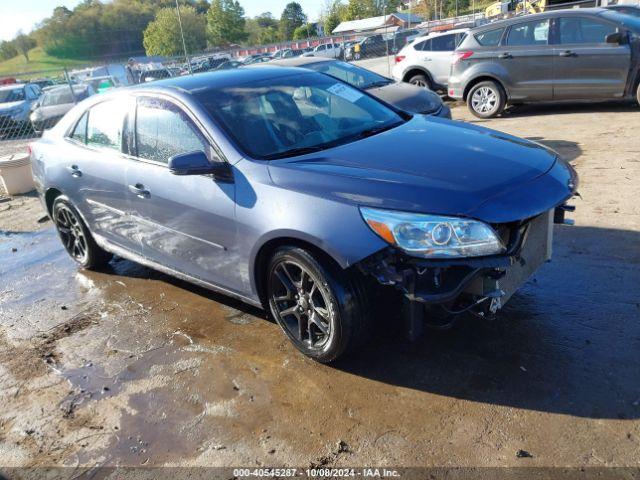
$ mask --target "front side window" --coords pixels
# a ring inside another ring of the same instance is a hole
[[[127,102],[123,100],[108,100],[95,105],[89,111],[89,117],[87,125],[87,145],[99,148],[111,149],[120,151],[122,146],[122,140],[124,119],[127,111]]]
[[[475,35],[476,41],[482,46],[498,46],[501,39],[504,31],[504,27],[492,30],[481,32]]]
[[[197,151],[208,152],[208,143],[183,110],[171,102],[161,99],[143,97],[138,99],[136,118],[136,134],[137,156],[144,159],[151,160],[163,163],[168,163],[169,158],[175,155]]]
[[[432,40],[432,51],[454,51],[456,46],[455,41],[455,35],[441,35],[443,36],[434,37]]]
[[[544,19],[546,20],[535,21],[514,25],[511,27],[508,35],[506,44],[510,46],[525,46],[548,45],[549,30],[549,19]]]
[[[560,41],[561,44],[604,44],[606,35],[616,32],[616,27],[610,24],[588,18],[580,17],[562,17],[559,19]]]
[[[321,150],[367,137],[399,125],[404,121],[397,113],[359,90],[328,76],[315,73],[282,76],[259,82],[213,89],[196,94],[197,99],[240,148],[254,158],[273,159]]]

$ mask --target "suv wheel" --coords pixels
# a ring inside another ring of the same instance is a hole
[[[271,259],[267,273],[267,292],[271,314],[296,348],[304,354],[319,362],[326,363],[333,361],[344,353],[352,350],[368,336],[369,315],[366,315],[366,303],[347,273],[303,249],[291,246],[278,249]]]
[[[636,94],[636,99],[638,104],[640,105],[640,80],[638,83]]]
[[[431,83],[427,76],[423,74],[416,74],[409,78],[408,83],[418,86],[423,88],[432,89]]]
[[[93,269],[106,265],[113,256],[105,251],[97,245],[91,234],[76,209],[66,197],[61,196],[55,199],[52,209],[52,219],[58,232],[60,238],[67,252],[73,259],[84,268]]]
[[[497,116],[504,110],[506,102],[506,96],[501,86],[497,83],[493,81],[483,81],[473,86],[469,92],[467,98],[467,104],[472,114],[479,118],[491,118]]]

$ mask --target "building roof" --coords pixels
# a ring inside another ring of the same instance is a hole
[[[403,13],[393,13],[385,16],[372,17],[363,19],[342,22],[331,32],[334,34],[345,32],[358,31],[366,31],[373,30],[384,27],[384,26],[391,17],[395,17],[403,22],[409,22],[417,24],[423,21],[421,17],[413,14]]]

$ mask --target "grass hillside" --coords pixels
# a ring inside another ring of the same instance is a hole
[[[28,63],[22,54],[6,61],[0,62],[0,77],[21,74],[19,78],[25,78],[41,76],[56,76],[61,72],[64,67],[71,68],[83,67],[89,64],[90,62],[79,60],[62,59],[48,55],[43,51],[41,47],[37,47],[29,51],[29,61]],[[36,73],[41,71],[50,71],[49,75]]]

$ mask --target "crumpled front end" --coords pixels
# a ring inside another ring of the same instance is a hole
[[[543,263],[551,259],[553,238],[553,223],[565,223],[564,213],[574,207],[562,205],[525,221],[491,225],[498,234],[507,248],[503,254],[474,258],[441,259],[433,260],[411,256],[394,247],[390,247],[369,257],[358,264],[359,269],[367,275],[373,276],[380,284],[396,288],[404,297],[404,312],[408,336],[413,339],[421,334],[425,325],[441,328],[450,327],[461,314],[469,314],[488,319],[502,308],[511,297]]]

